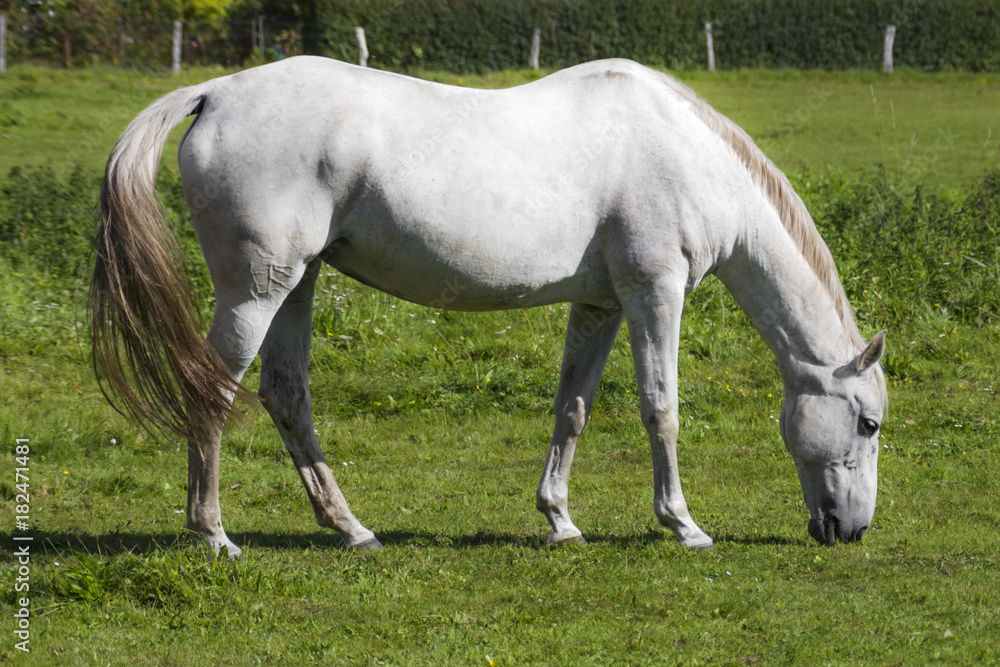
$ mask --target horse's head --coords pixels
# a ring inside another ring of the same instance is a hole
[[[860,540],[870,526],[874,513],[877,490],[878,439],[886,395],[884,376],[878,363],[884,353],[885,331],[875,336],[865,350],[847,364],[837,368],[813,367],[786,386],[786,397],[781,416],[781,431],[786,447],[794,459],[810,516],[808,531],[813,538],[825,545],[833,545],[836,541],[851,542]]]

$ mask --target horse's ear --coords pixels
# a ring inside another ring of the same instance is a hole
[[[882,358],[885,350],[885,339],[887,330],[883,330],[875,335],[864,351],[857,356],[852,365],[858,374],[860,374],[872,367]]]

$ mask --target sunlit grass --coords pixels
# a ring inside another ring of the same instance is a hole
[[[481,315],[426,311],[356,287],[340,322],[355,322],[351,341],[327,342],[325,323],[314,332],[315,422],[329,460],[355,512],[385,542],[386,550],[374,556],[339,552],[336,536],[317,527],[297,475],[264,411],[250,411],[251,424],[233,429],[222,448],[222,499],[228,533],[245,549],[242,563],[207,563],[207,550],[184,533],[186,458],[182,442],[157,445],[107,410],[75,352],[3,360],[3,437],[32,437],[34,644],[38,655],[65,662],[112,661],[141,654],[159,662],[204,659],[224,664],[252,660],[405,664],[508,664],[603,661],[654,664],[664,661],[893,662],[931,658],[959,662],[995,660],[988,637],[999,628],[994,527],[1000,519],[996,470],[998,331],[965,327],[934,311],[893,336],[893,352],[907,362],[907,375],[892,382],[892,416],[885,423],[880,465],[880,502],[873,527],[862,544],[819,549],[804,532],[807,516],[793,468],[777,434],[782,386],[769,353],[739,314],[717,310],[690,315],[681,356],[681,471],[692,513],[717,542],[713,553],[693,554],[681,550],[653,518],[650,464],[624,335],[620,336],[575,462],[570,509],[591,545],[585,548],[545,549],[546,522],[534,509],[534,492],[551,429],[551,400],[560,350],[561,308]],[[348,289],[342,276],[324,276],[326,290]],[[4,599],[11,603],[13,563],[8,555]],[[383,334],[359,334],[379,321]]]
[[[570,509],[589,546],[545,549],[548,524],[534,508],[534,494],[549,441],[567,306],[482,314],[441,312],[403,303],[325,269],[318,285],[311,366],[316,431],[352,510],[388,547],[375,555],[340,552],[336,535],[317,526],[297,474],[264,410],[248,408],[249,423],[230,429],[222,449],[222,502],[226,529],[245,552],[239,563],[209,561],[207,549],[184,532],[187,474],[184,442],[158,443],[108,408],[94,382],[87,351],[85,287],[34,266],[30,261],[0,264],[0,436],[12,453],[15,438],[30,438],[32,664],[393,664],[462,665],[567,664],[988,664],[997,661],[1000,608],[996,528],[1000,523],[1000,477],[997,466],[1000,330],[988,317],[956,316],[942,295],[914,291],[889,333],[890,412],[881,441],[879,503],[872,529],[862,543],[823,549],[809,539],[799,483],[777,431],[783,387],[771,354],[717,280],[709,279],[688,299],[679,362],[681,476],[693,516],[717,542],[712,553],[684,552],[653,517],[651,466],[626,335],[618,335],[570,481]],[[862,125],[880,122],[888,157],[904,142],[904,130],[891,134],[885,110],[858,104],[844,163],[826,158],[855,88],[894,100],[897,128],[904,124],[905,95],[936,97],[951,79],[922,75],[731,72],[715,76],[691,72],[680,75],[769,147],[792,147],[783,168],[851,169],[880,159]],[[107,80],[145,103],[178,83],[173,78],[114,71],[73,73],[13,69],[0,91],[21,85],[52,98],[27,125],[2,128],[55,164],[87,132],[98,132],[82,161],[94,174],[129,113],[108,108],[111,125],[60,125],[48,116],[85,86]],[[814,83],[838,91],[808,122],[779,137],[767,138]],[[889,310],[873,286],[851,283],[866,336],[883,327]],[[0,600],[13,609],[17,561],[9,548],[1,558]],[[14,463],[0,481],[1,519],[14,525]],[[500,85],[532,76],[515,72],[479,78],[434,74],[449,83]],[[897,182],[925,179],[901,162],[886,160]],[[955,74],[956,96],[977,95],[976,80]],[[853,256],[838,256],[845,282],[858,279]],[[80,96],[74,115],[99,107],[101,96]],[[955,131],[975,135],[981,108]],[[928,123],[949,122],[946,109],[927,114]],[[18,657],[11,644],[0,648],[0,661]],[[254,364],[245,383],[256,388],[260,368]],[[13,165],[33,162],[4,152]],[[31,133],[54,132],[46,144]]]
[[[993,73],[929,73],[903,70],[890,75],[867,71],[734,70],[711,73],[693,70],[672,73],[746,130],[782,170],[795,173],[804,165],[817,173],[830,169],[847,175],[881,162],[907,182],[954,189],[1000,165],[1000,132],[994,111],[1000,107],[1000,75]],[[105,67],[74,71],[14,65],[0,83],[0,180],[12,166],[51,164],[64,174],[78,162],[90,170],[101,169],[113,142],[138,111],[168,91],[228,73],[220,68],[193,68],[175,76],[166,71],[142,72]],[[455,85],[496,88],[520,85],[542,77],[550,71],[512,70],[483,74],[416,72],[427,79]],[[171,165],[182,130],[177,130],[165,153]]]

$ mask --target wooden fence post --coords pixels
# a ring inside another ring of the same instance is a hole
[[[6,73],[6,32],[7,28],[6,19],[6,15],[0,15],[0,74]]]
[[[531,49],[529,60],[529,67],[536,71],[539,69],[540,41],[541,29],[535,28],[533,34]]]
[[[706,21],[705,26],[708,61],[708,71],[715,72],[715,63],[713,39],[711,23]]]
[[[182,34],[182,22],[179,20],[173,20],[173,27],[172,61],[172,73],[176,75],[180,73],[181,50]]]
[[[260,14],[257,18],[257,29],[259,45],[259,55],[261,63],[265,62],[264,45],[264,16]]]
[[[125,34],[123,24],[123,20],[120,15],[116,20],[118,33],[119,47],[118,51],[117,64],[121,66],[125,65]]]
[[[359,53],[359,65],[363,67],[367,67],[367,62],[369,55],[366,42],[364,27],[358,26],[355,29],[355,34],[358,45]]]
[[[73,68],[72,47],[71,38],[68,30],[64,29],[62,31],[63,53],[64,64],[66,68]]]
[[[896,29],[896,25],[887,25],[885,35],[883,61],[883,70],[888,73],[893,73],[893,58],[892,53],[893,45]]]

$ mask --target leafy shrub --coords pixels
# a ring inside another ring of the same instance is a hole
[[[994,71],[1000,67],[1000,4],[992,0],[638,0],[338,0],[293,4],[278,0],[232,2],[225,17],[188,14],[184,23],[186,62],[208,63],[260,62],[248,26],[261,13],[266,16],[267,59],[280,59],[300,50],[351,61],[358,59],[353,27],[365,26],[371,66],[388,69],[428,68],[464,72],[526,67],[534,28],[542,30],[541,60],[546,67],[565,67],[595,57],[627,57],[649,64],[674,68],[704,66],[706,59],[704,24],[711,21],[718,67],[880,68],[885,25],[896,24],[895,64],[905,67]],[[8,37],[12,58],[23,61],[35,58],[65,61],[64,39],[69,38],[72,63],[109,62],[141,67],[171,62],[171,19],[182,17],[167,3],[143,13],[134,3],[83,1],[76,10],[50,14],[45,3],[27,3],[27,11],[11,13]]]
[[[944,310],[969,324],[995,323],[1000,317],[1000,170],[987,174],[962,195],[945,196],[918,186],[899,186],[884,171],[853,182],[839,176],[810,177],[806,172],[798,178],[798,188],[836,259],[844,286],[861,319],[869,317],[896,325],[911,318],[917,306]],[[12,268],[41,270],[56,279],[71,280],[85,264],[95,224],[94,201],[100,188],[100,179],[84,175],[78,167],[63,181],[45,166],[32,171],[12,170],[7,184],[0,188],[0,255]],[[212,285],[187,210],[180,179],[169,170],[161,170],[157,186],[166,214],[184,254],[189,272],[204,308],[211,310]],[[719,288],[696,291],[687,310],[716,310],[729,301]]]
[[[350,61],[357,60],[353,26],[365,26],[371,66],[392,69],[428,68],[456,71],[480,71],[526,67],[533,29],[542,30],[541,62],[550,67],[565,67],[589,59],[592,39],[595,57],[628,57],[648,64],[673,68],[701,66],[706,62],[704,22],[712,22],[716,60],[719,67],[880,68],[885,27],[893,23],[897,28],[893,64],[905,67],[991,71],[1000,67],[1000,4],[989,0],[832,0],[824,3],[811,0],[501,0],[416,0],[404,4],[394,0],[334,0],[324,4],[317,19],[326,29],[328,55]]]
[[[14,167],[0,189],[0,255],[13,269],[41,271],[57,279],[66,279],[87,274],[86,270],[97,219],[97,203],[101,185],[100,176],[85,174],[78,164],[64,180],[49,166],[26,170]],[[212,294],[210,277],[203,260],[195,233],[191,224],[179,178],[169,170],[161,169],[157,186],[165,213],[184,253],[189,273],[200,295],[208,296]]]
[[[871,314],[894,325],[908,320],[922,307],[947,310],[956,319],[972,324],[995,323],[1000,317],[1000,249],[996,227],[1000,224],[1000,171],[992,172],[973,184],[966,195],[952,200],[918,186],[900,187],[883,172],[853,183],[838,177],[825,177],[811,182],[807,176],[799,188],[807,202],[819,229],[837,259],[841,277],[852,303],[861,310],[861,317]]]

